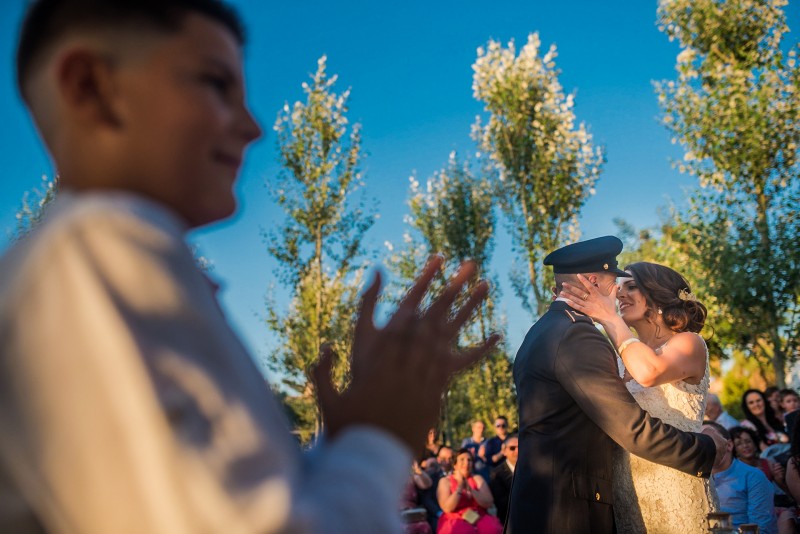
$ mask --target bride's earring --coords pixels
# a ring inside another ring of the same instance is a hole
[[[658,309],[658,314],[661,315],[663,314],[663,312],[661,308]]]

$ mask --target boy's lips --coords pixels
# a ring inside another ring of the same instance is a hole
[[[214,153],[214,159],[220,163],[231,167],[235,169],[239,168],[241,164],[241,157],[219,152]]]

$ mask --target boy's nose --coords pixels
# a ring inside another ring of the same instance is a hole
[[[262,135],[262,131],[259,125],[248,108],[244,107],[242,109],[242,116],[240,122],[240,131],[243,138],[249,143],[257,139]]]

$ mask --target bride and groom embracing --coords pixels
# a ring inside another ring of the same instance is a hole
[[[711,429],[701,429],[709,381],[708,354],[704,340],[697,334],[704,324],[706,311],[681,275],[665,266],[641,262],[620,270],[615,259],[622,249],[621,240],[608,236],[568,245],[551,253],[543,263],[554,266],[556,300],[525,337],[513,365],[519,405],[519,457],[513,482],[506,533],[705,533],[707,513],[717,509],[716,497],[708,479],[716,459],[724,454],[725,441]],[[593,325],[595,320],[605,328],[608,339]]]

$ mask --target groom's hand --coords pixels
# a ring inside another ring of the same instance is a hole
[[[713,439],[716,447],[716,455],[712,471],[714,473],[721,471],[727,468],[729,453],[729,441],[724,438],[716,429],[708,425],[704,425],[702,428],[701,433],[708,435]]]

